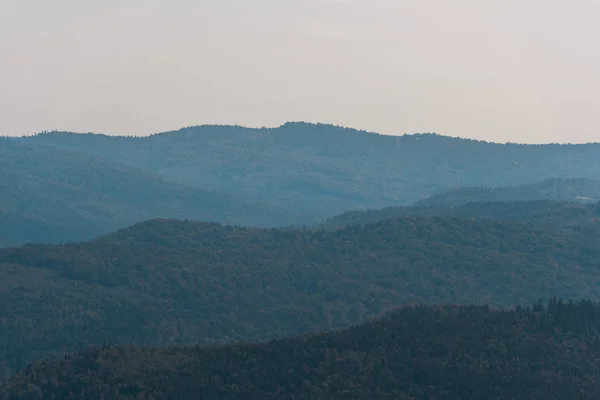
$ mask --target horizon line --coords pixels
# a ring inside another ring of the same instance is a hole
[[[419,136],[435,136],[458,140],[501,145],[545,146],[550,145],[559,145],[576,146],[583,145],[600,144],[600,142],[583,142],[579,143],[567,142],[540,142],[532,143],[514,142],[508,141],[504,142],[457,136],[445,134],[440,134],[436,132],[418,132],[398,134],[383,133],[331,123],[302,121],[288,121],[278,126],[251,126],[236,124],[214,124],[209,123],[185,126],[175,129],[146,134],[118,133],[105,133],[89,131],[88,132],[54,129],[50,130],[44,130],[29,134],[24,134],[16,136],[0,135],[1,138],[14,139],[21,139],[30,138],[38,136],[58,133],[78,135],[92,135],[109,137],[114,138],[123,138],[142,139],[156,136],[176,133],[188,129],[195,128],[218,127],[230,127],[241,128],[249,130],[274,130],[279,129],[287,125],[300,124],[315,126],[325,126],[339,128],[365,134],[397,138]]]

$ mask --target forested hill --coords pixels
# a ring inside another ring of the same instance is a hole
[[[322,219],[350,210],[406,205],[449,189],[472,186],[503,186],[535,183],[547,178],[597,178],[600,174],[600,144],[566,145],[534,145],[500,144],[453,138],[432,134],[407,135],[398,137],[381,135],[324,124],[288,123],[276,128],[251,129],[235,126],[197,126],[141,138],[55,132],[15,140],[57,146],[94,154],[131,165],[170,180],[199,188],[226,192],[300,211]]]
[[[202,348],[139,348],[130,346],[93,348],[68,356],[34,363],[0,387],[0,400],[51,399],[163,399],[252,400],[335,399],[470,400],[493,399],[578,400],[582,390],[589,399],[600,398],[599,357],[600,305],[589,302],[566,304],[560,300],[552,300],[545,311],[542,302],[530,308],[507,311],[478,306],[407,307],[347,330],[288,338],[264,343]]]
[[[401,207],[390,207],[376,210],[356,211],[350,211],[333,217],[318,226],[327,229],[336,229],[352,225],[362,225],[395,218],[411,216],[435,216],[459,218],[480,218],[517,221],[566,227],[573,226],[581,226],[598,225],[600,221],[600,202],[592,204],[588,203],[562,202],[543,200],[536,200],[532,201],[486,202],[477,202],[462,204],[454,206],[436,205],[425,205]]]
[[[229,194],[218,193],[179,185],[118,162],[78,152],[47,146],[18,143],[9,139],[0,139],[0,247],[33,242],[55,243],[87,240],[150,218],[185,218],[255,226],[270,227],[304,223],[310,220],[307,216],[273,206],[245,201]]]
[[[566,298],[599,300],[600,231],[596,227],[563,229],[512,222],[442,218],[409,217],[331,231],[256,229],[169,220],[151,220],[89,242],[57,246],[33,245],[0,251],[0,374],[8,375],[33,360],[94,344],[109,342],[165,345],[269,338],[273,336],[341,327],[360,322],[391,307],[408,303],[436,303],[440,302],[509,305],[527,303],[554,295]]]
[[[417,202],[415,206],[442,207],[450,207],[475,202],[506,202],[540,200],[551,200],[565,202],[576,202],[587,203],[600,201],[600,179],[571,178],[573,179],[548,179],[534,184],[503,187],[472,187],[460,188],[439,194]]]

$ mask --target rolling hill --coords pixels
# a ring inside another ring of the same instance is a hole
[[[425,206],[390,207],[377,210],[351,211],[335,216],[318,225],[325,229],[337,229],[352,225],[363,225],[385,220],[410,216],[434,216],[460,218],[480,218],[513,221],[525,221],[530,223],[551,225],[563,227],[597,225],[600,220],[600,202],[591,204],[552,201],[548,200],[535,200],[533,201],[479,202],[468,203],[452,206],[439,205]]]
[[[570,178],[572,179],[548,179],[534,184],[492,188],[488,187],[473,187],[461,188],[442,193],[417,202],[411,206],[386,207],[381,209],[355,210],[345,212],[328,219],[318,226],[328,229],[335,229],[349,225],[370,223],[388,219],[410,216],[439,216],[463,218],[490,218],[566,226],[596,224],[600,217],[600,179]]]
[[[572,304],[553,299],[546,308],[539,302],[532,308],[519,308],[515,310],[495,310],[479,306],[405,307],[363,324],[341,331],[299,336],[263,343],[241,343],[229,346],[207,347],[140,348],[129,346],[93,348],[63,357],[34,363],[0,387],[0,400],[57,399],[187,399],[194,398],[210,400],[307,399],[357,399],[448,400],[514,399],[551,400],[578,399],[582,389],[590,399],[600,396],[597,360],[600,356],[597,333],[600,328],[600,305],[589,302]]]
[[[198,126],[153,135],[149,137],[116,137],[103,135],[54,132],[16,139],[23,142],[50,145],[104,157],[159,175],[165,179],[195,187],[238,195],[245,199],[265,202],[307,214],[315,218],[322,219],[350,210],[406,205],[442,192],[460,187],[481,186],[492,187],[535,183],[548,178],[598,178],[600,174],[600,144],[566,145],[535,145],[499,144],[453,138],[432,134],[388,136],[323,124],[287,123],[279,127],[255,129],[234,126]]]
[[[507,202],[541,200],[551,200],[561,202],[576,202],[585,203],[600,202],[600,179],[570,178],[572,179],[548,179],[534,184],[503,187],[472,187],[460,188],[432,196],[432,197],[418,201],[413,205],[427,207],[449,207],[476,202]]]
[[[19,143],[9,139],[1,139],[0,145],[0,246],[12,246],[30,242],[56,243],[87,240],[150,218],[169,218],[194,219],[252,226],[269,227],[298,224],[309,221],[307,216],[274,206],[245,201],[234,196],[175,184],[118,162],[68,150],[47,146]]]
[[[18,248],[0,250],[0,349],[0,372],[9,375],[34,360],[100,343],[126,343],[156,345],[205,344],[257,339],[343,327],[361,322],[394,306],[410,303],[472,303],[509,306],[555,296],[571,299],[599,300],[600,229],[595,226],[565,229],[524,223],[446,218],[407,217],[331,231],[305,230],[255,229],[171,220],[151,220],[89,242],[60,245],[29,245]]]

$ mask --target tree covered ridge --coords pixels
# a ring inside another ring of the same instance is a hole
[[[344,327],[361,322],[392,307],[409,303],[471,303],[510,306],[556,295],[568,299],[600,300],[597,268],[600,263],[600,230],[593,226],[567,228],[503,221],[429,217],[406,217],[332,231],[301,229],[255,229],[209,223],[157,219],[147,221],[89,242],[60,245],[30,245],[12,249],[0,249],[0,328],[0,372],[6,377],[36,359],[105,342],[157,345],[207,344],[251,340]]]
[[[449,207],[476,202],[506,202],[540,200],[549,200],[565,202],[600,202],[600,179],[584,178],[574,178],[560,179],[552,178],[531,184],[494,187],[467,187],[459,188],[435,195],[417,202],[416,206],[442,206]]]
[[[67,149],[5,140],[0,143],[0,247],[19,245],[30,242],[55,243],[87,240],[150,218],[184,218],[267,227],[291,225],[311,221],[308,216],[275,206],[245,200],[233,195],[189,187],[164,180],[156,175],[114,160]]]
[[[318,226],[327,229],[336,229],[345,227],[349,225],[364,225],[390,219],[412,216],[418,216],[458,218],[479,218],[513,221],[524,221],[537,224],[567,227],[580,226],[596,226],[600,220],[600,202],[596,203],[562,202],[550,200],[530,200],[528,201],[492,201],[470,202],[448,206],[441,204],[436,205],[416,204],[412,206],[390,207],[375,210],[351,211],[340,214],[327,220]]]
[[[225,346],[160,348],[110,345],[90,348],[64,357],[37,361],[0,386],[0,398],[4,400],[53,398],[76,399],[181,399],[185,398],[220,399],[398,399],[406,400],[503,399],[521,398],[534,399],[577,399],[581,389],[591,398],[600,397],[599,368],[596,360],[600,357],[600,304],[587,301],[573,302],[553,298],[547,303],[537,302],[531,307],[517,307],[513,309],[494,309],[487,306],[406,306],[361,324],[343,330],[296,336],[259,343],[239,343]]]
[[[502,186],[535,183],[547,178],[597,178],[600,173],[599,144],[571,145],[538,145],[499,144],[453,138],[432,134],[388,136],[323,124],[289,123],[279,127],[252,129],[236,126],[194,126],[141,138],[127,138],[88,134],[84,135],[57,132],[21,139],[28,143],[39,143],[93,154],[124,163],[173,181],[196,187],[236,194],[246,199],[262,201],[323,219],[350,209],[380,208],[395,205],[405,205],[453,188],[469,186]]]

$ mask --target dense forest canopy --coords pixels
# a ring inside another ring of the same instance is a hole
[[[355,327],[340,331],[298,336],[262,343],[240,343],[228,346],[155,348],[124,346],[95,347],[64,357],[35,362],[0,387],[0,400],[51,399],[182,399],[186,398],[263,400],[324,399],[478,400],[486,399],[577,400],[582,389],[590,399],[600,397],[599,368],[597,361],[600,356],[600,304],[588,302],[571,303],[553,299],[547,304],[537,302],[533,307],[510,310],[497,310],[482,306],[405,307]]]
[[[555,296],[571,299],[599,300],[600,231],[596,226],[564,228],[508,221],[430,217],[407,217],[331,231],[318,230],[254,229],[186,221],[151,220],[86,243],[59,245],[32,245],[0,251],[0,370],[9,375],[33,360],[106,342],[163,345],[226,342],[257,339],[343,327],[361,322],[394,306],[410,303],[471,303],[509,306]]]
[[[53,132],[23,138],[0,138],[0,248],[0,259],[0,382],[0,399],[90,398],[121,399],[164,399],[198,397],[209,399],[563,399],[576,397],[579,389],[600,397],[598,378],[600,302],[600,144],[570,145],[505,145],[426,134],[391,137],[324,124],[288,123],[276,128],[251,129],[237,126],[199,126],[139,138]],[[497,309],[536,302],[533,308]],[[397,306],[402,308],[377,319],[371,319]],[[547,307],[538,299],[550,299]]]

